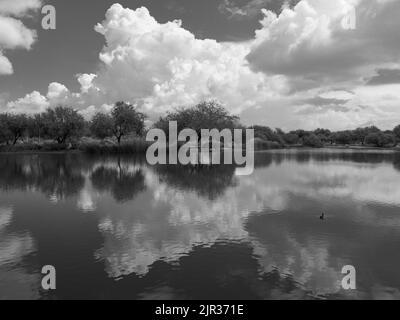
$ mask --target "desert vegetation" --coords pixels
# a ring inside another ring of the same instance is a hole
[[[47,110],[43,113],[32,115],[4,113],[0,114],[0,151],[4,152],[21,151],[51,151],[80,150],[92,153],[137,153],[144,152],[150,144],[145,141],[146,128],[145,123],[146,115],[129,103],[117,102],[110,113],[98,113],[89,121],[85,120],[75,108],[60,106]],[[333,132],[327,129],[320,128],[313,131],[297,130],[286,132],[278,128],[274,129],[266,126],[255,125],[247,127],[255,131],[255,145],[258,150],[292,147],[310,147],[314,148],[329,147],[360,147],[393,148],[400,142],[400,124],[392,130],[383,131],[373,126],[343,131]],[[151,127],[162,129],[168,134],[169,122],[175,120],[178,124],[178,131],[188,127],[199,133],[201,129],[224,129],[247,128],[239,122],[239,117],[231,114],[220,104],[214,101],[207,101],[191,107],[177,109],[159,118]]]

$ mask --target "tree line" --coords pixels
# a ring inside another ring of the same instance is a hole
[[[87,136],[95,137],[103,140],[112,136],[119,145],[125,137],[132,136],[143,137],[146,132],[145,123],[146,115],[129,103],[117,102],[110,113],[97,113],[91,121],[87,121],[77,111],[70,107],[59,106],[53,109],[49,108],[45,112],[33,115],[4,113],[0,114],[0,144],[15,145],[24,138],[49,139],[62,144]],[[313,147],[321,147],[325,145],[364,145],[381,147],[394,146],[400,141],[400,124],[392,130],[383,131],[374,126],[334,132],[327,129],[320,128],[312,131],[296,130],[285,132],[279,128],[275,129],[265,126],[251,126],[255,133],[256,143],[266,143],[268,147],[283,147],[293,145],[301,145]],[[240,122],[239,117],[232,115],[220,104],[214,101],[200,103],[193,107],[185,108],[180,108],[168,113],[153,124],[153,127],[161,129],[168,133],[169,121],[177,121],[179,131],[186,128],[194,129],[200,137],[200,129],[216,129],[221,130],[225,129],[246,128]]]
[[[116,141],[120,144],[123,137],[133,133],[142,136],[144,132],[145,124],[145,115],[139,111],[133,106],[124,102],[117,102],[112,110],[110,114],[97,113],[91,121],[86,121],[82,115],[77,111],[70,107],[59,106],[53,109],[49,108],[45,112],[29,116],[25,114],[14,114],[6,113],[0,114],[0,143],[10,145],[14,145],[24,138],[33,138],[54,140],[59,144],[64,144],[72,140],[76,140],[84,136],[94,136],[103,139],[107,137],[115,137]]]

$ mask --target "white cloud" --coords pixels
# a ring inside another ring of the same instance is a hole
[[[20,20],[9,16],[10,15],[22,17],[30,11],[38,9],[42,1],[36,0],[0,0],[0,75],[8,75],[13,73],[13,68],[11,63],[8,58],[4,56],[4,50],[8,50],[20,48],[30,50],[32,45],[36,39],[36,32],[27,28]]]
[[[112,102],[120,99],[134,101],[140,100],[148,111],[161,111],[185,104],[194,104],[200,100],[213,97],[222,100],[234,110],[239,111],[249,105],[255,105],[255,100],[248,97],[260,97],[272,91],[269,86],[273,84],[263,74],[251,72],[244,58],[248,53],[248,46],[243,44],[219,43],[211,39],[202,40],[196,39],[194,35],[182,27],[180,21],[169,22],[165,24],[158,23],[150,14],[146,8],[139,8],[135,10],[125,9],[121,6],[116,4],[107,11],[106,18],[103,23],[96,26],[95,30],[105,36],[106,44],[100,55],[100,59],[104,64],[94,82],[102,92],[108,90],[107,94]]]
[[[20,16],[31,10],[36,10],[40,8],[41,4],[41,0],[0,0],[0,14],[5,15],[11,15]]]
[[[262,28],[256,32],[256,38],[248,58],[254,69],[268,73],[307,77],[314,80],[314,85],[318,85],[323,81],[353,80],[368,72],[373,72],[377,65],[382,65],[399,61],[400,37],[398,31],[400,27],[400,22],[397,17],[400,11],[400,2],[391,0],[386,1],[372,0],[340,0],[336,1],[314,0],[302,0],[293,9],[287,8],[278,16],[270,11],[264,11],[265,17],[262,21]],[[356,14],[356,30],[345,30],[342,26],[342,21],[354,7]]]
[[[49,102],[47,101],[46,97],[42,96],[38,91],[34,91],[24,97],[12,102],[8,103],[6,108],[8,112],[32,114],[42,112],[49,106]]]
[[[333,2],[322,0],[302,0],[292,9],[286,7],[279,15],[265,10],[265,17],[253,40],[239,43],[218,42],[211,39],[196,39],[195,35],[183,28],[180,21],[158,23],[144,7],[133,10],[115,4],[110,7],[103,22],[96,25],[95,30],[105,37],[105,45],[99,55],[100,67],[92,73],[76,75],[80,86],[79,92],[73,93],[61,84],[51,84],[46,99],[50,106],[61,103],[73,106],[88,118],[98,110],[105,112],[117,101],[124,100],[139,105],[152,119],[164,112],[178,106],[195,104],[202,100],[213,98],[221,100],[231,112],[239,114],[246,124],[264,124],[285,129],[303,128],[310,129],[325,126],[331,129],[344,129],[373,122],[386,128],[392,128],[400,119],[399,108],[400,96],[394,93],[395,85],[386,84],[366,87],[367,80],[375,75],[378,68],[398,68],[400,63],[398,53],[400,49],[400,21],[395,16],[400,13],[400,2],[391,0],[340,0]],[[356,8],[357,18],[357,30],[343,30],[341,20],[351,9],[353,4]],[[0,56],[0,67],[10,70],[10,64]]]
[[[77,77],[77,79],[81,86],[81,92],[86,93],[92,88],[93,88],[93,80],[98,76],[95,74],[78,74]]]
[[[1,50],[0,53],[0,75],[3,74],[8,75],[13,73],[13,68],[11,62],[6,58],[8,57],[3,56]]]
[[[33,31],[25,27],[21,21],[10,17],[6,17],[0,16],[0,48],[5,49],[12,49],[19,48],[30,49],[36,37],[36,33]]]

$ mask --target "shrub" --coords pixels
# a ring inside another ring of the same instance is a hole
[[[304,146],[316,148],[320,148],[323,147],[323,143],[321,141],[314,133],[308,135],[303,138],[303,142]]]
[[[142,139],[133,139],[135,140],[122,142],[121,144],[113,144],[105,142],[85,142],[80,144],[79,148],[81,151],[92,154],[126,154],[145,153],[150,145],[151,143],[146,141]]]
[[[395,137],[391,134],[384,133],[380,132],[376,133],[371,133],[366,136],[365,140],[365,144],[380,147],[391,146],[395,144]]]

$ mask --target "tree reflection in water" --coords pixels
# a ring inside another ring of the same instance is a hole
[[[315,298],[317,294],[326,298],[351,297],[339,291],[342,266],[347,263],[357,265],[362,271],[357,275],[360,289],[355,297],[400,297],[398,246],[400,221],[398,217],[400,156],[394,153],[360,153],[347,151],[333,152],[329,150],[283,150],[258,153],[256,157],[256,171],[252,176],[236,177],[234,166],[216,166],[200,168],[177,166],[149,166],[133,157],[88,157],[84,155],[8,155],[0,158],[0,234],[5,240],[1,257],[24,263],[31,268],[50,261],[57,265],[59,286],[57,298],[194,298],[281,298]],[[84,194],[93,204],[92,214],[83,213],[76,200]],[[37,193],[69,198],[55,205]],[[28,250],[14,250],[15,246],[31,242],[32,246],[24,245]],[[329,218],[322,223],[318,218],[322,209]]]
[[[133,199],[138,193],[143,192],[146,188],[144,175],[141,169],[137,168],[130,170],[129,166],[124,166],[121,162],[121,158],[118,158],[116,167],[101,166],[94,170],[94,171],[91,175],[91,180],[94,187],[99,191],[107,191],[111,193],[116,201],[121,202],[125,202]]]
[[[229,187],[234,187],[236,183],[234,174],[236,169],[234,165],[204,165],[200,166],[184,165],[159,165],[154,167],[161,181],[175,188],[186,191],[195,191],[199,196],[214,200],[224,194],[225,190]]]
[[[26,190],[33,189],[39,191],[55,200],[62,199],[76,194],[84,187],[84,178],[81,167],[82,159],[79,155],[71,154],[55,154],[51,155],[11,155],[4,157],[0,157],[0,188],[4,190]]]

